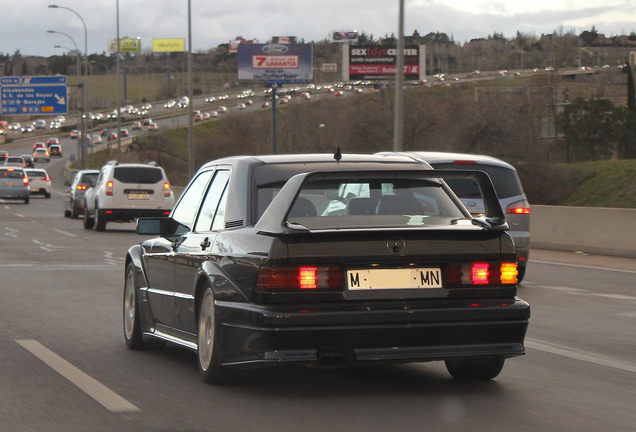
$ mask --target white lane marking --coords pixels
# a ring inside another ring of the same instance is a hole
[[[61,246],[57,246],[39,241],[35,239],[32,239],[32,242],[37,245],[43,250],[47,252],[53,252],[62,250],[67,249],[67,247]]]
[[[16,340],[17,343],[33,354],[57,372],[113,413],[126,413],[139,412],[141,410],[118,395],[96,380],[83,372],[79,369],[42,345],[38,342],[34,340]]]
[[[613,269],[611,268],[594,266],[584,265],[570,264],[554,262],[550,262],[534,260],[529,261],[532,262],[542,264],[562,266],[573,267],[587,269],[602,270],[614,272],[622,272],[627,273],[636,274],[636,270]]]
[[[77,237],[77,235],[61,230],[55,229],[53,229],[53,231],[72,237]]]
[[[525,342],[525,346],[529,348],[574,359],[598,365],[605,366],[629,372],[636,373],[636,364],[628,363],[613,359],[603,356],[576,350],[570,348],[556,347],[536,340],[526,339]]]

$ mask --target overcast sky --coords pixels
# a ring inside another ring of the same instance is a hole
[[[432,32],[446,33],[460,44],[498,32],[511,39],[517,31],[536,36],[557,31],[581,33],[594,27],[608,37],[636,32],[636,0],[405,0],[405,35],[411,35],[415,29],[422,35]],[[194,51],[206,51],[239,36],[265,43],[273,36],[298,36],[307,42],[325,40],[333,30],[363,31],[377,38],[397,33],[399,0],[323,0],[319,1],[297,0],[191,0],[192,15],[192,42]],[[88,29],[88,54],[107,51],[107,40],[117,35],[117,0],[51,0],[0,0],[2,8],[0,30],[0,52],[11,55],[20,49],[21,54],[46,56],[62,54],[67,48],[54,48],[55,45],[74,49],[73,40],[80,50],[84,51],[84,28],[80,19],[70,10],[47,8],[51,3],[72,9],[82,17]],[[188,0],[119,0],[119,18],[120,36],[141,37],[142,49],[152,47],[152,38],[188,38]],[[47,29],[65,33],[71,38],[61,34],[48,34]]]

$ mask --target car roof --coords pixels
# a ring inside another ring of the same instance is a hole
[[[446,152],[424,151],[413,151],[411,152],[398,152],[397,154],[414,157],[419,160],[423,160],[430,163],[451,163],[457,161],[472,161],[481,164],[488,164],[508,168],[514,170],[516,169],[510,164],[500,159],[491,156],[465,153]],[[384,152],[380,154],[395,154],[397,153]]]
[[[239,156],[234,156],[218,159],[204,164],[201,168],[222,164],[238,164],[257,165],[280,164],[302,164],[325,163],[333,163],[335,169],[339,163],[412,163],[416,162],[411,158],[403,155],[393,154],[382,155],[360,154],[351,154],[343,153],[340,161],[336,161],[333,154],[295,154],[273,155]]]
[[[25,168],[26,172],[42,172],[47,173],[45,169],[35,168]]]

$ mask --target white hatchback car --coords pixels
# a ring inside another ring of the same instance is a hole
[[[104,232],[107,222],[131,222],[140,217],[156,217],[169,215],[175,203],[175,199],[171,186],[163,169],[154,163],[145,164],[135,163],[119,163],[115,161],[108,163],[101,168],[99,176],[94,186],[86,190],[85,195],[84,228]]]
[[[51,192],[52,188],[51,179],[46,170],[42,169],[28,168],[27,167],[26,172],[29,179],[29,187],[31,195],[43,195],[46,199],[51,198]]]

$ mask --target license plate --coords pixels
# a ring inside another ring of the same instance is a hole
[[[415,268],[413,269],[377,269],[351,270],[347,271],[347,285],[349,290],[399,289],[438,288],[442,287],[441,268]]]
[[[30,190],[31,191],[39,191],[39,188],[35,187],[31,187]]]
[[[150,199],[150,195],[149,194],[139,193],[129,193],[128,195],[128,199],[133,200],[146,200]]]

